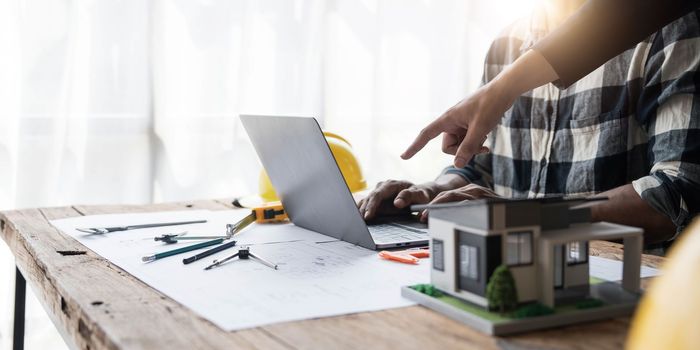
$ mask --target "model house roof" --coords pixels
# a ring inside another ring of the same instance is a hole
[[[431,218],[451,221],[461,226],[470,227],[482,230],[495,230],[508,227],[531,226],[540,226],[542,230],[564,229],[575,223],[590,222],[590,211],[586,204],[592,201],[597,201],[602,199],[571,199],[560,197],[548,197],[533,199],[484,199],[460,203],[454,203],[430,206],[413,206],[414,210],[429,209]]]
[[[566,229],[562,229],[543,231],[540,239],[549,241],[553,244],[561,244],[576,241],[605,240],[624,239],[625,237],[640,236],[644,233],[641,228],[637,228],[606,222],[599,222],[591,224],[574,224]]]

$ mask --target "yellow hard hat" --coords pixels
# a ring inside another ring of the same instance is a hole
[[[700,345],[700,219],[683,232],[679,240],[673,246],[667,260],[663,264],[661,276],[655,277],[642,299],[632,322],[627,345],[627,349],[697,349]]]
[[[334,133],[324,131],[323,133],[329,145],[333,155],[349,188],[351,192],[357,192],[366,189],[367,185],[365,180],[359,163],[352,150],[351,144],[344,138]],[[259,195],[264,202],[280,201],[265,170],[263,169],[260,174],[259,181]]]

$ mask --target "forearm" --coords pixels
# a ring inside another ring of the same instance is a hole
[[[489,88],[493,91],[498,91],[501,96],[512,101],[519,96],[529,91],[558,79],[558,75],[543,56],[537,51],[533,50],[529,50],[507,67],[489,83]]]
[[[592,207],[591,212],[592,222],[604,221],[638,227],[644,229],[645,244],[656,243],[665,241],[673,237],[676,231],[676,227],[668,217],[658,212],[639,196],[631,184],[628,184],[602,193],[598,196],[608,197],[610,199]]]
[[[644,0],[589,0],[577,12],[535,44],[533,48],[541,53],[551,65],[559,77],[559,87],[566,87],[572,84],[612,58],[642,40],[647,36],[659,30],[665,25],[693,10],[700,6],[700,0],[668,0],[664,1]]]

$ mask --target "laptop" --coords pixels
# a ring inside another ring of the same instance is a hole
[[[408,216],[401,218],[381,219],[374,223],[368,225],[361,215],[316,119],[311,117],[296,117],[241,115],[241,121],[290,219],[295,225],[372,250],[400,247],[428,245],[428,235],[427,226]]]

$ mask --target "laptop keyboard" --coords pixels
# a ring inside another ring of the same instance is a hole
[[[367,226],[371,235],[376,243],[382,244],[398,242],[422,240],[428,240],[428,233],[427,229],[421,229],[395,223],[386,223]]]

